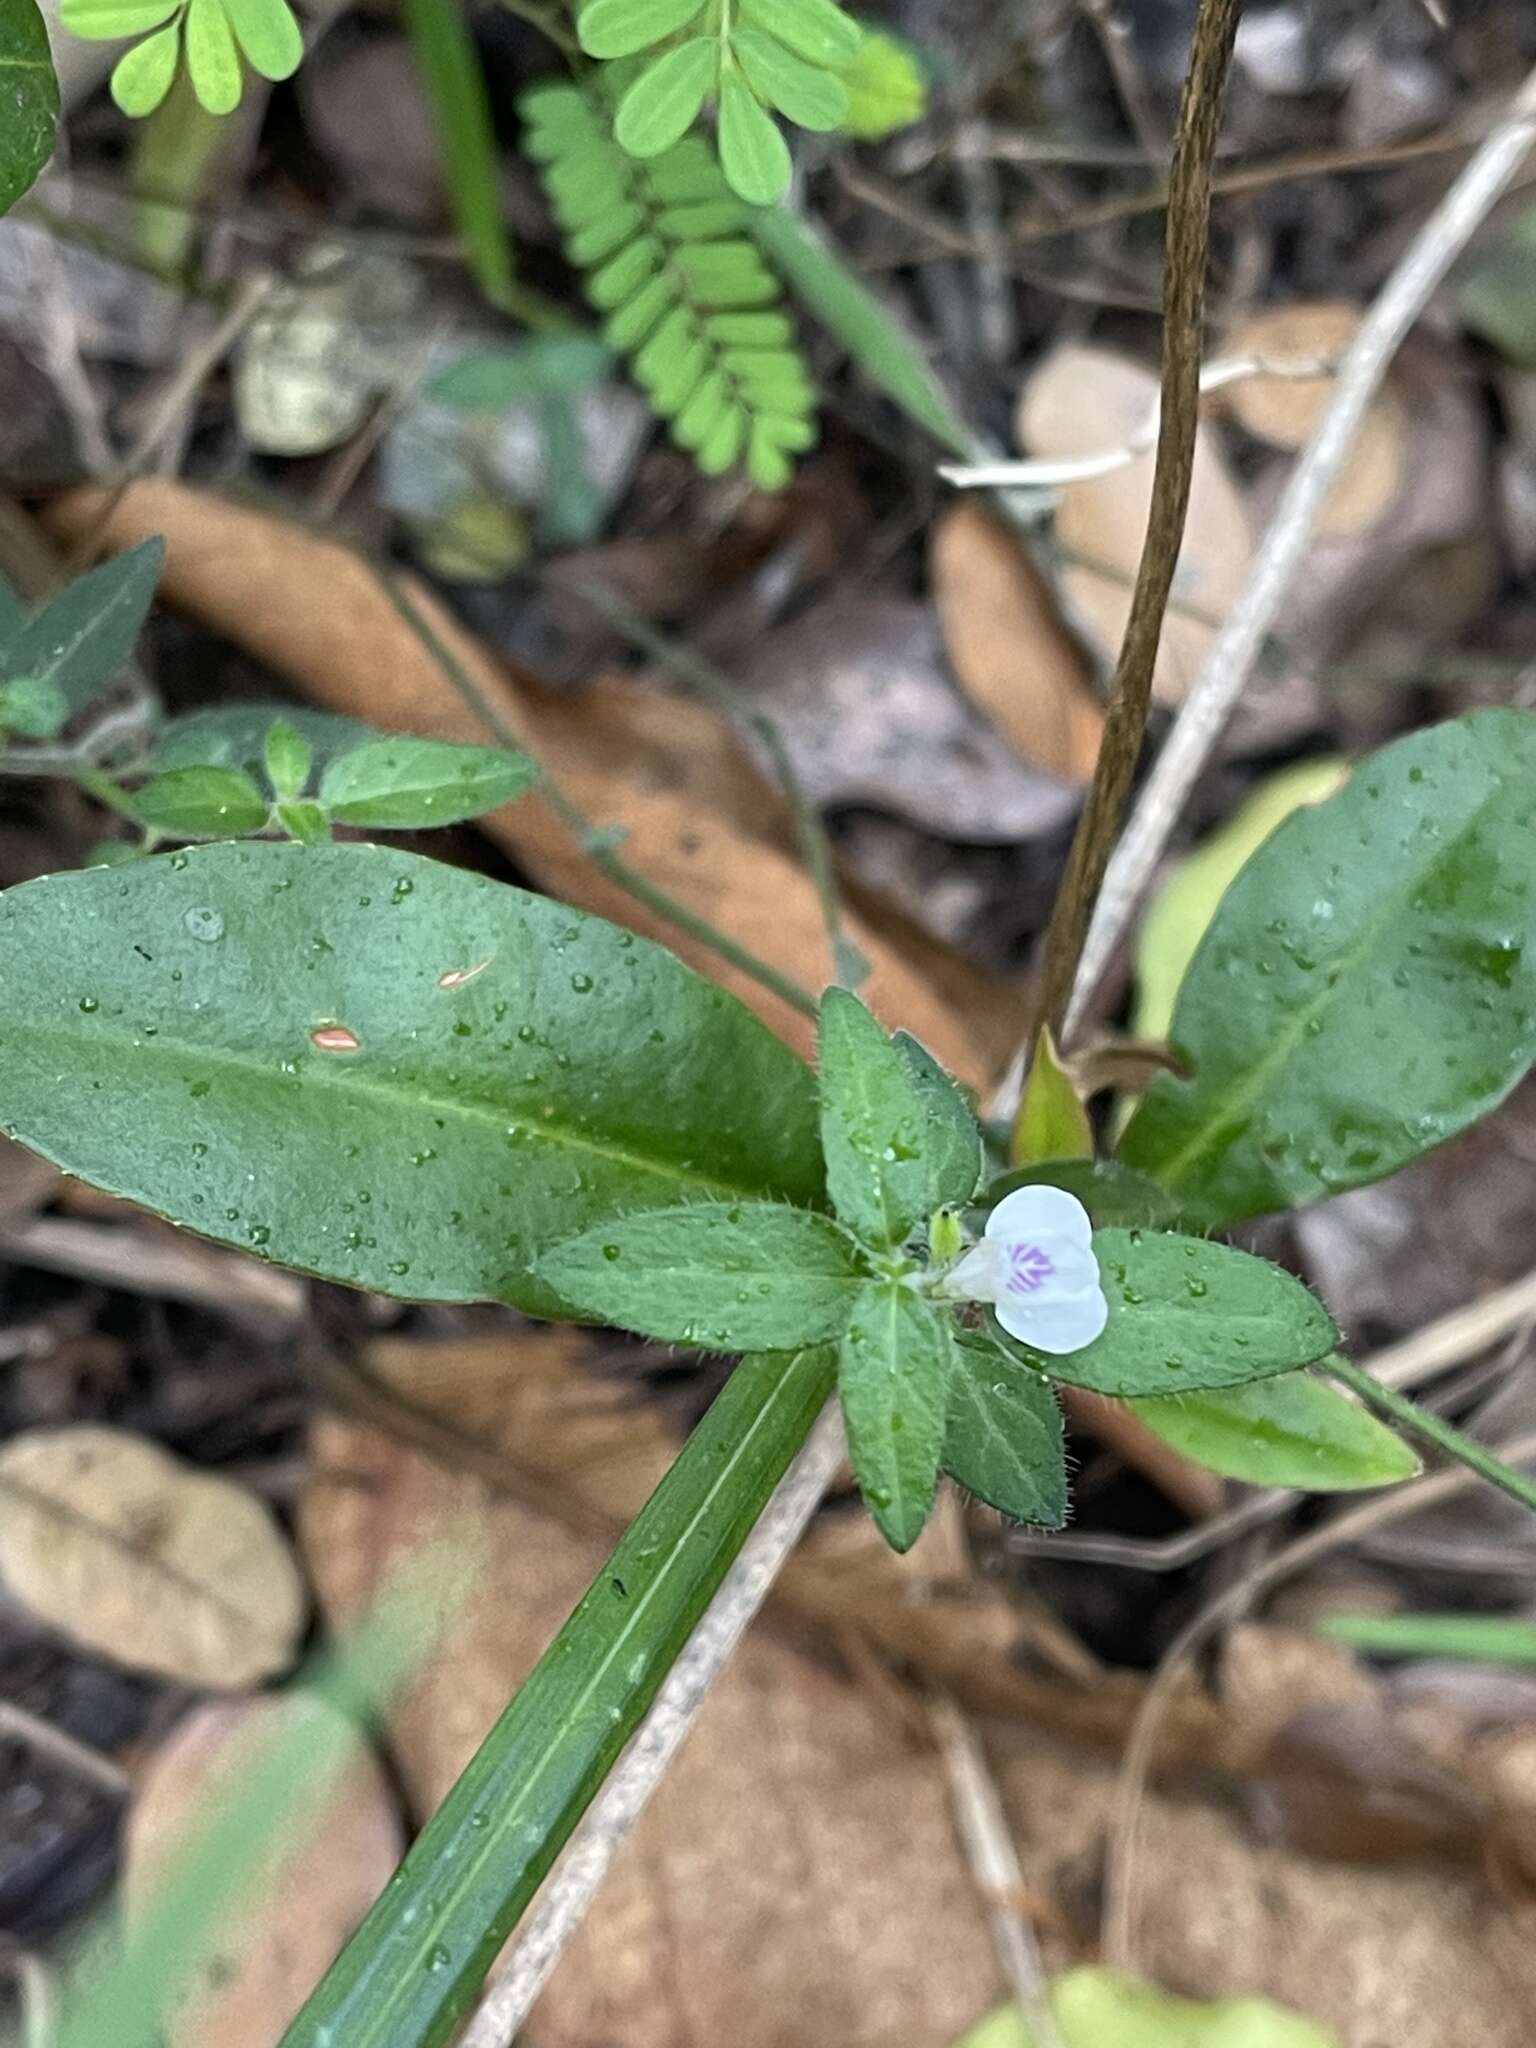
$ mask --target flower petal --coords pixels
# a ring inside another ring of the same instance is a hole
[[[1048,1234],[1086,1248],[1092,1241],[1092,1223],[1080,1200],[1063,1189],[1043,1184],[1020,1188],[1005,1196],[989,1214],[984,1233],[987,1239],[1030,1239],[1036,1241]]]
[[[985,1238],[969,1249],[945,1277],[944,1293],[954,1298],[987,1301],[995,1299],[1003,1281],[1002,1246]]]
[[[1051,1261],[1054,1271],[1049,1283],[1049,1291],[1052,1297],[1086,1289],[1098,1289],[1102,1282],[1096,1255],[1091,1248],[1055,1235],[1048,1235],[1036,1241]]]
[[[1013,1298],[998,1304],[994,1312],[1001,1327],[1019,1342],[1047,1354],[1064,1355],[1081,1350],[1101,1336],[1108,1319],[1108,1306],[1101,1289],[1093,1289],[1062,1296],[1053,1294],[1026,1304]]]

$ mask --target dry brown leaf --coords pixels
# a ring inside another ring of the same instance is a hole
[[[864,2048],[944,2048],[1001,1995],[979,1900],[955,1843],[942,1771],[870,1692],[849,1685],[760,1629],[736,1656],[547,1991],[529,2033],[545,2048],[674,2048],[678,2042],[729,2041],[733,2048],[798,2048],[808,2040]],[[1530,1961],[1506,1954],[1486,1891],[1461,1874],[1326,1868],[1285,1849],[1255,1847],[1232,1816],[1151,1799],[1146,1809],[1143,1970],[1197,1997],[1259,1991],[1337,2026],[1349,2048],[1526,2047]],[[393,1560],[471,1515],[488,1556],[482,1592],[390,1727],[402,1779],[421,1811],[440,1800],[506,1699],[582,1592],[601,1555],[601,1544],[358,1423],[322,1422],[301,1526],[325,1611],[343,1632]],[[991,1753],[1016,1831],[1027,1897],[1041,1900],[1049,1962],[1056,1967],[1086,1952],[1114,1769],[1056,1742],[1025,1720],[989,1730]],[[506,1365],[491,1385],[465,1359],[435,1376],[442,1394],[485,1418],[513,1402],[507,1441],[532,1447],[516,1404],[520,1376],[554,1420],[559,1357],[544,1347],[523,1375]],[[663,1434],[632,1407],[639,1468],[609,1476],[626,1497],[644,1489]],[[859,1521],[831,1518],[836,1544],[857,1552]],[[908,1617],[933,1608],[907,1582]],[[619,1432],[582,1424],[588,1449]],[[1074,1949],[1053,1929],[1072,1923],[1082,1938]]]
[[[62,1177],[51,1164],[25,1151],[8,1139],[0,1136],[0,1226],[14,1224],[29,1216],[56,1192]]]
[[[1200,665],[1214,630],[1240,593],[1252,552],[1247,509],[1208,426],[1198,435],[1184,537],[1154,678],[1154,692],[1163,703],[1180,703]],[[1150,510],[1154,454],[1152,450],[1103,478],[1069,485],[1062,491],[1055,527],[1066,561],[1059,578],[1063,601],[1106,661],[1113,661],[1121,643]],[[1057,458],[1099,453],[1142,433],[1158,402],[1158,378],[1142,365],[1101,348],[1069,343],[1055,350],[1029,377],[1018,401],[1017,430],[1020,444],[1031,456]]]
[[[112,550],[161,533],[168,543],[164,596],[286,677],[318,703],[393,730],[481,740],[485,734],[361,555],[295,525],[172,481],[143,481],[116,502],[97,490],[77,490],[52,501],[47,518],[54,533],[74,540],[97,529]],[[794,858],[743,826],[741,812],[763,819],[772,806],[744,755],[717,718],[708,749],[714,789],[728,773],[738,801],[725,810],[699,800],[678,747],[638,746],[634,728],[684,716],[674,701],[610,687],[599,697],[555,698],[501,664],[421,586],[402,578],[412,604],[462,669],[599,825],[624,829],[624,857],[653,882],[812,988],[829,973],[822,918],[812,882]],[[743,998],[794,1046],[808,1051],[814,1032],[809,1020],[648,911],[594,868],[573,834],[543,800],[533,795],[485,820],[485,829],[522,862],[547,891],[662,941]],[[864,995],[887,1021],[913,1031],[947,1066],[978,1086],[989,1078],[965,1021],[950,1010],[893,947],[854,918],[850,934],[872,963]],[[695,735],[706,714],[691,706]]]
[[[944,513],[934,528],[929,567],[951,665],[969,698],[993,722],[1022,757],[1048,773],[1077,783],[1092,776],[1103,731],[1103,710],[1095,697],[1082,655],[1062,625],[1049,587],[1016,536],[1009,533],[978,502],[964,497]]]
[[[1226,336],[1220,353],[1232,357],[1260,356],[1277,362],[1338,361],[1356,337],[1362,310],[1351,302],[1339,300],[1310,300],[1265,309],[1244,320]],[[1310,377],[1254,376],[1230,385],[1219,394],[1220,404],[1247,432],[1277,448],[1299,451],[1311,438],[1332,395],[1335,377],[1326,372]]]
[[[204,1704],[183,1720],[153,1757],[140,1783],[126,1827],[122,1881],[126,1944],[131,1951],[136,1929],[153,1921],[159,1884],[172,1872],[177,1852],[195,1840],[225,1788],[237,1785],[243,1761],[270,1740],[311,1730],[348,1758],[335,1786],[319,1803],[307,1803],[298,1819],[299,1842],[285,1853],[280,1848],[256,1881],[256,1888],[200,1958],[184,2000],[163,2015],[167,2048],[274,2048],[287,2025],[392,1875],[405,1847],[399,1815],[383,1771],[364,1739],[333,1707],[310,1693]]]
[[[306,1595],[289,1545],[265,1505],[240,1485],[196,1470],[147,1439],[106,1427],[83,1425],[25,1432],[0,1449],[0,1577],[16,1599],[67,1637],[121,1664],[213,1688],[240,1689],[285,1670],[292,1664],[307,1613]]]

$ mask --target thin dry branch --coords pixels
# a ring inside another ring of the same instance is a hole
[[[1067,1036],[1080,1025],[1186,802],[1253,670],[1361,423],[1399,346],[1447,272],[1536,142],[1536,74],[1534,70],[1396,266],[1342,359],[1331,400],[1311,442],[1297,462],[1255,559],[1247,585],[1215,638],[1104,875],[1066,1016]]]

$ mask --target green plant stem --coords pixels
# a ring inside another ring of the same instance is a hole
[[[1436,1447],[1527,1508],[1536,1513],[1536,1482],[1510,1467],[1478,1443],[1340,1356],[1334,1354],[1316,1367],[1349,1388],[1366,1404],[1407,1432]]]
[[[835,1379],[834,1353],[822,1349],[744,1359],[406,1858],[398,1873],[281,2040],[284,2048],[436,2048],[461,2021],[500,1948],[637,1725],[828,1397]]]
[[[869,973],[869,962],[846,934],[837,886],[831,845],[818,812],[805,794],[778,723],[753,705],[747,693],[696,652],[670,638],[599,584],[553,571],[546,573],[545,582],[578,597],[683,685],[756,734],[770,758],[791,816],[801,857],[816,890],[838,981],[855,992]]]
[[[651,882],[621,859],[599,828],[541,765],[541,793],[577,838],[584,852],[609,879],[654,913],[757,982],[794,1010],[813,1020],[818,1014],[818,1003],[805,988]],[[375,562],[373,568],[397,612],[465,704],[500,744],[528,753],[524,742],[419,611],[401,581],[388,566]]]
[[[138,818],[132,797],[115,781],[99,769],[82,763],[70,770],[79,786],[98,801],[142,829],[142,821]]]

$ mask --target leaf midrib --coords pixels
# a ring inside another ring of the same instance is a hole
[[[1245,1114],[1270,1078],[1288,1062],[1306,1036],[1306,1026],[1340,999],[1336,994],[1345,974],[1366,955],[1412,893],[1422,887],[1482,822],[1486,811],[1506,794],[1506,785],[1497,781],[1453,838],[1443,842],[1435,860],[1394,889],[1388,891],[1376,913],[1367,922],[1358,945],[1342,956],[1334,983],[1323,988],[1310,1002],[1290,1013],[1273,1046],[1226,1095],[1219,1098],[1211,1114],[1177,1153],[1159,1168],[1159,1178],[1166,1187],[1175,1188],[1192,1163],[1203,1156],[1223,1127],[1237,1118],[1240,1136],[1249,1126]],[[1172,1035],[1178,1043],[1176,1015]]]
[[[528,1138],[715,1195],[760,1198],[765,1186],[703,1175],[674,1161],[659,1162],[612,1143],[603,1143],[539,1114],[531,1117],[522,1109],[497,1111],[456,1098],[369,1082],[361,1065],[344,1066],[356,1056],[337,1053],[334,1068],[307,1066],[297,1084],[346,1099],[381,1101],[395,1108],[455,1117],[472,1124],[481,1120],[503,1133],[514,1123],[519,1138]],[[154,1061],[196,1061],[236,1075],[257,1077],[271,1084],[271,1063],[254,1055],[160,1038],[151,1041],[137,1035],[96,1032],[95,1038],[109,1037],[112,1048],[127,1052],[140,1069]],[[0,1035],[12,1039],[29,1037],[54,1046],[64,1034],[58,1030],[6,1019]],[[73,1034],[85,1043],[86,1033]]]

